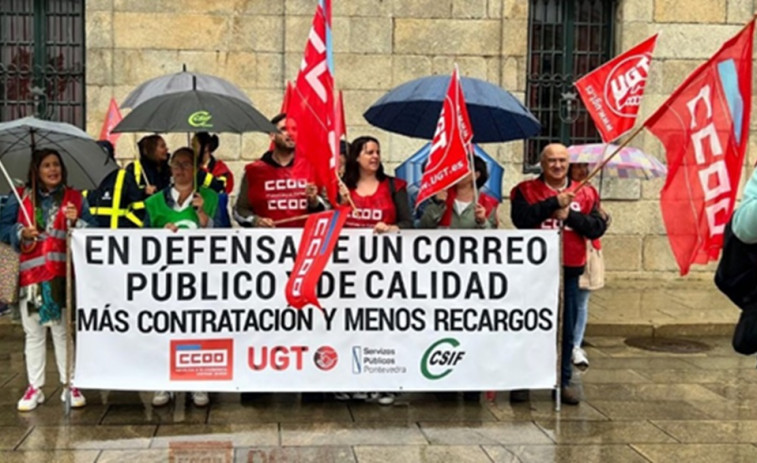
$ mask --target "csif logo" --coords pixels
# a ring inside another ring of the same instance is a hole
[[[432,344],[425,352],[421,360],[420,369],[424,377],[430,380],[438,380],[448,376],[463,358],[466,352],[459,349],[460,343],[454,338],[443,338]]]
[[[211,122],[213,116],[209,112],[204,110],[200,110],[193,113],[189,116],[188,121],[189,125],[193,127],[202,128],[211,128],[214,126]]]

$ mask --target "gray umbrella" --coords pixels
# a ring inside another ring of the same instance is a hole
[[[43,120],[31,116],[12,121],[0,123],[0,164],[7,173],[0,178],[0,192],[7,192],[11,187],[11,177],[22,182],[26,182],[33,149],[51,148],[60,153],[68,173],[68,185],[78,189],[95,189],[105,177],[119,166],[86,132],[70,124]]]
[[[136,107],[114,128],[112,132],[155,132],[159,133],[178,132],[198,132],[202,131],[239,133],[252,132],[260,132],[269,133],[277,131],[276,127],[262,114],[249,104],[233,97],[197,90],[189,90],[153,98]]]
[[[251,101],[240,89],[230,82],[219,77],[198,73],[187,72],[186,68],[181,72],[157,77],[143,83],[129,94],[123,102],[120,108],[134,108],[152,98],[172,93],[181,92],[194,89],[233,97],[251,105]]]

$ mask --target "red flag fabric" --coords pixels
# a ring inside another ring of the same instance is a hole
[[[415,206],[416,208],[424,201],[437,193],[450,187],[458,182],[471,171],[468,153],[472,150],[471,142],[473,135],[465,101],[458,74],[457,67],[453,72],[431,145],[427,166],[423,174]]]
[[[317,284],[337,242],[340,232],[350,212],[348,208],[336,209],[310,215],[305,224],[295,263],[286,286],[286,299],[290,306],[299,309],[311,304],[321,308],[316,292]]]
[[[306,160],[315,171],[315,181],[318,186],[326,189],[328,198],[331,204],[336,204],[337,191],[338,143],[335,151],[330,140],[339,140],[342,134],[335,131],[333,60],[331,37],[331,0],[320,0],[316,10],[302,62],[289,103],[287,115],[296,126],[297,137],[296,142],[296,154],[300,161]]]
[[[691,264],[704,264],[717,258],[722,245],[724,228],[733,210],[749,135],[752,86],[752,59],[754,19],[738,34],[725,43],[717,53],[694,71],[644,124],[664,144],[668,166],[668,176],[660,195],[661,208],[670,244],[682,275],[688,274]]]
[[[110,105],[103,124],[100,135],[99,140],[107,140],[115,146],[117,141],[121,134],[119,133],[112,133],[113,128],[123,119],[117,104],[115,98],[111,98]]]
[[[641,103],[652,57],[657,38],[656,34],[604,64],[575,82],[576,87],[604,142],[609,143],[618,138],[633,128]]]

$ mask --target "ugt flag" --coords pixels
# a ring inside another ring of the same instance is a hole
[[[416,201],[415,209],[425,200],[457,183],[471,171],[469,156],[473,134],[459,77],[456,67],[450,81],[431,146],[427,166],[423,174]]]
[[[301,309],[310,304],[320,307],[316,292],[317,284],[325,267],[329,260],[342,228],[349,214],[349,208],[341,208],[310,215],[305,224],[294,267],[289,277],[286,287],[286,298],[289,305],[294,308]]]
[[[726,42],[716,54],[694,71],[644,124],[664,144],[668,166],[668,175],[660,197],[662,213],[671,247],[682,275],[687,274],[692,263],[705,264],[711,260],[717,260],[722,245],[724,228],[733,210],[749,134],[752,87],[752,58],[754,23],[754,19],[740,33]]]
[[[337,173],[339,154],[337,141],[335,150],[330,140],[339,140],[342,134],[335,131],[335,116],[333,65],[333,52],[331,30],[331,0],[320,0],[316,9],[300,69],[288,102],[287,119],[296,125],[296,154],[300,161],[304,159],[311,165],[315,172],[315,183],[320,187],[325,187],[331,204],[336,204],[337,186]]]
[[[119,133],[112,133],[113,128],[123,119],[115,99],[111,97],[110,105],[103,124],[100,135],[99,140],[107,140],[115,146],[117,141],[121,134]]]
[[[656,34],[604,64],[574,83],[604,143],[609,143],[618,138],[633,128],[641,103],[652,57],[657,38]]]

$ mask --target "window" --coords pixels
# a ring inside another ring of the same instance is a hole
[[[85,128],[85,60],[84,37],[84,0],[3,0],[0,10],[0,120],[6,121],[32,115],[46,119],[71,123],[81,128]]]
[[[525,141],[524,171],[531,171],[538,162],[539,152],[549,142],[560,142],[567,145],[597,142],[601,140],[573,85],[574,81],[611,58],[613,46],[613,20],[615,16],[615,2],[611,0],[530,0],[526,100],[527,106],[543,126],[541,135]]]

